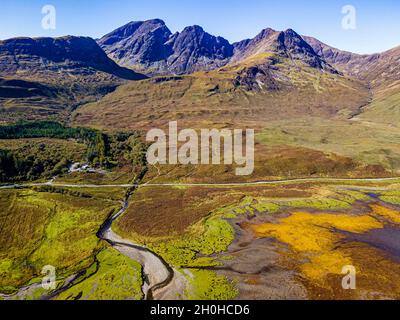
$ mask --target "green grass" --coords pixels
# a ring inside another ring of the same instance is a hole
[[[400,140],[400,128],[393,126],[355,121],[331,120],[326,120],[319,118],[298,118],[295,122],[291,121],[280,121],[270,122],[261,133],[257,136],[257,140],[262,144],[271,146],[280,145],[300,146],[326,152],[330,152],[356,160],[367,165],[382,165],[387,169],[395,173],[400,171],[400,145],[394,142]]]
[[[235,287],[233,282],[226,278],[211,271],[197,269],[203,267],[216,266],[222,264],[218,260],[224,252],[233,241],[235,237],[234,229],[224,217],[231,210],[225,209],[221,209],[202,221],[192,226],[189,232],[184,235],[170,240],[162,241],[151,241],[146,244],[149,248],[164,258],[170,264],[179,269],[190,267],[191,276],[187,277],[191,289],[184,294],[187,299],[202,300],[226,300],[233,299],[238,295],[238,291]]]
[[[120,229],[120,224],[117,223],[114,228],[116,232],[129,238],[133,238],[135,242],[140,243],[146,246],[154,252],[163,257],[167,263],[179,270],[186,268],[190,268],[191,276],[186,276],[190,284],[190,289],[185,293],[185,297],[189,299],[232,299],[236,297],[238,293],[233,284],[230,280],[211,271],[199,270],[203,267],[217,266],[221,264],[220,260],[226,258],[223,254],[234,240],[235,236],[234,229],[227,219],[236,217],[238,213],[234,210],[238,208],[236,205],[221,208],[213,211],[209,215],[198,222],[190,226],[184,234],[161,238],[157,237],[146,237],[139,235],[127,234]]]
[[[145,244],[152,250],[163,257],[169,263],[176,267],[193,267],[217,265],[213,258],[208,258],[211,254],[224,252],[234,239],[234,231],[229,222],[218,217],[211,217],[191,227],[188,233],[178,237],[168,240],[146,239]]]
[[[380,192],[379,190],[379,194],[381,194],[380,199],[385,202],[397,205],[400,205],[400,191],[386,191]]]
[[[279,204],[273,202],[268,199],[258,198],[259,197],[246,196],[239,204],[231,207],[227,217],[235,218],[237,216],[243,214],[255,215],[257,213],[272,213],[277,212],[280,208]]]
[[[81,282],[59,295],[56,300],[73,300],[77,299],[84,300],[140,300],[144,297],[141,288],[143,284],[142,275],[142,268],[140,264],[128,258],[111,248],[106,248],[97,255],[99,266],[98,270]]]
[[[220,276],[211,271],[203,270],[190,270],[194,277],[189,281],[191,285],[191,291],[186,293],[188,299],[197,300],[232,300],[236,298],[239,293],[238,289],[236,289],[234,283],[223,276]]]
[[[83,270],[87,271],[73,286],[56,299],[142,299],[143,295],[141,291],[142,281],[140,265],[100,242],[96,236],[97,231],[110,212],[120,209],[120,200],[124,191],[120,189],[84,189],[85,197],[76,195],[73,188],[54,188],[59,190],[0,190],[0,225],[1,229],[0,238],[2,246],[0,250],[0,291],[4,293],[13,293],[19,288],[30,283],[37,283],[41,281],[41,268],[45,265],[52,265],[56,267],[59,288],[66,278]],[[229,220],[242,215],[273,214],[283,209],[303,208],[323,210],[337,210],[348,209],[357,201],[372,201],[364,192],[358,191],[356,186],[346,183],[347,187],[351,187],[355,190],[339,189],[335,184],[310,184],[303,188],[300,184],[285,187],[279,186],[275,195],[273,186],[252,188],[232,188],[230,198],[240,200],[224,202],[213,202],[215,206],[219,203],[220,207],[210,211],[207,215],[187,228],[184,233],[163,237],[145,236],[121,231],[118,222],[115,226],[116,232],[143,244],[164,258],[170,265],[179,270],[188,268],[191,273],[186,275],[190,285],[184,296],[189,299],[234,299],[238,294],[234,282],[212,271],[201,268],[219,266],[224,260],[230,258],[226,254],[228,248],[235,238],[235,232]],[[394,187],[392,191],[381,191],[382,199],[400,199],[400,194]],[[29,294],[28,299],[38,299],[43,292],[41,288]],[[211,193],[207,192],[196,193],[198,202]],[[183,190],[173,189],[177,192],[190,192],[198,189],[188,187]],[[307,190],[309,194],[302,197],[302,190]],[[293,193],[295,198],[284,197]]]
[[[233,283],[225,277],[218,275],[213,271],[200,270],[200,268],[220,265],[222,260],[228,257],[223,254],[234,240],[235,236],[234,230],[228,219],[232,219],[241,214],[254,212],[256,210],[262,212],[275,212],[279,209],[278,205],[266,200],[257,201],[253,198],[249,197],[245,197],[237,204],[224,207],[215,210],[207,217],[189,227],[185,233],[179,236],[168,237],[168,239],[152,237],[134,236],[136,242],[142,243],[150,249],[161,256],[171,265],[178,269],[186,268],[190,268],[193,277],[188,277],[191,289],[184,295],[190,299],[233,299],[237,296],[238,292]],[[129,235],[120,230],[117,223],[115,230],[125,236],[132,237],[132,233]]]
[[[400,111],[399,103],[400,99],[400,95],[398,87],[396,88],[390,88],[388,93],[384,91],[378,95],[368,107],[364,111],[359,118],[364,121],[384,123],[385,124],[399,127]]]
[[[329,196],[321,196],[315,195],[312,197],[307,199],[303,199],[289,200],[282,203],[282,205],[293,208],[303,208],[323,210],[336,210],[352,208],[351,207],[356,201],[361,200],[369,200],[369,197],[362,193],[357,191],[342,190],[336,193]]]
[[[56,267],[58,279],[63,279],[87,268],[93,263],[95,254],[101,245],[96,235],[100,226],[111,212],[119,209],[120,203],[102,199],[90,198],[82,198],[65,194],[45,193],[28,190],[14,191],[0,191],[0,203],[1,207],[0,224],[1,228],[0,239],[0,292],[7,293],[13,293],[33,279],[41,277],[41,271],[44,266],[49,265]]]
[[[263,210],[259,212],[275,212],[279,209],[279,205],[266,201],[258,201],[250,197],[246,197],[240,203],[214,210],[208,217],[193,225],[189,229],[186,233],[178,237],[173,237],[172,239],[160,241],[157,239],[152,241],[151,238],[146,238],[146,245],[162,256],[173,265],[177,267],[201,267],[218,265],[217,258],[209,258],[211,256],[225,252],[229,246],[233,241],[235,236],[234,229],[228,220],[233,219],[242,214],[254,214],[254,210]]]

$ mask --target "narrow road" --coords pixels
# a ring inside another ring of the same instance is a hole
[[[400,177],[393,177],[389,178],[385,177],[386,178],[302,178],[296,179],[274,180],[265,180],[253,182],[233,183],[160,183],[138,184],[106,184],[102,185],[96,184],[69,184],[48,182],[44,183],[31,183],[7,185],[0,186],[0,189],[11,189],[33,187],[48,186],[70,188],[133,188],[156,187],[224,187],[247,186],[273,185],[276,184],[300,183],[307,182],[381,182],[400,181]]]

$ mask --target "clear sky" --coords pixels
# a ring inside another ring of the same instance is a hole
[[[145,20],[153,18],[160,18],[164,20],[172,32],[181,31],[185,26],[199,24],[209,33],[222,36],[232,42],[253,37],[263,28],[270,27],[279,30],[290,28],[301,34],[314,36],[326,43],[341,49],[361,53],[370,53],[383,51],[400,45],[400,0],[274,0],[108,0],[1,0],[0,13],[0,40],[18,36],[46,36],[79,35],[97,38],[130,21]],[[41,23],[43,16],[41,12],[43,6],[49,4],[57,8],[56,30],[44,30]],[[356,30],[346,30],[342,28],[342,7],[351,4],[356,10]]]

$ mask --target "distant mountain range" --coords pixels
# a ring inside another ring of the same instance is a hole
[[[172,74],[184,74],[215,69],[233,62],[237,62],[260,53],[271,52],[303,61],[313,67],[332,71],[337,70],[351,76],[372,81],[375,77],[374,71],[387,67],[393,67],[393,62],[398,64],[400,56],[400,47],[381,54],[361,55],[339,50],[323,43],[317,39],[307,36],[301,36],[291,29],[284,31],[276,31],[270,28],[264,29],[254,38],[231,44],[224,38],[208,34],[199,26],[186,27],[182,32],[173,34],[162,20],[156,19],[139,22],[133,22],[121,27],[99,39],[98,43],[111,58],[122,65],[145,73],[149,75]],[[388,62],[392,66],[384,66]]]
[[[206,33],[201,26],[186,27],[182,32],[172,33],[162,20],[156,19],[140,22],[132,22],[115,30],[96,41],[90,38],[72,36],[57,38],[18,38],[0,41],[0,112],[6,116],[27,116],[27,109],[33,114],[32,118],[59,114],[60,110],[67,113],[83,104],[97,100],[125,82],[131,80],[140,80],[155,76],[178,76],[200,72],[219,71],[229,70],[229,78],[235,88],[242,87],[246,90],[276,90],[280,88],[296,88],[299,84],[292,80],[293,68],[297,66],[299,75],[303,65],[318,72],[355,79],[363,82],[370,93],[379,95],[382,90],[389,94],[396,94],[400,81],[400,47],[380,54],[368,55],[360,55],[340,50],[327,45],[312,37],[300,35],[293,30],[278,31],[268,28],[261,31],[256,37],[231,44],[224,38]],[[241,66],[236,69],[231,66]]]

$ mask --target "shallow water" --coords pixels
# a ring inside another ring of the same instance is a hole
[[[363,234],[359,234],[344,232],[342,233],[346,236],[346,240],[349,241],[359,242],[367,244],[372,247],[376,248],[384,252],[392,258],[400,263],[400,229],[392,227],[386,227],[382,229],[375,229]]]
[[[373,193],[368,193],[367,195],[372,198],[377,199],[379,199],[381,196],[381,194]]]

